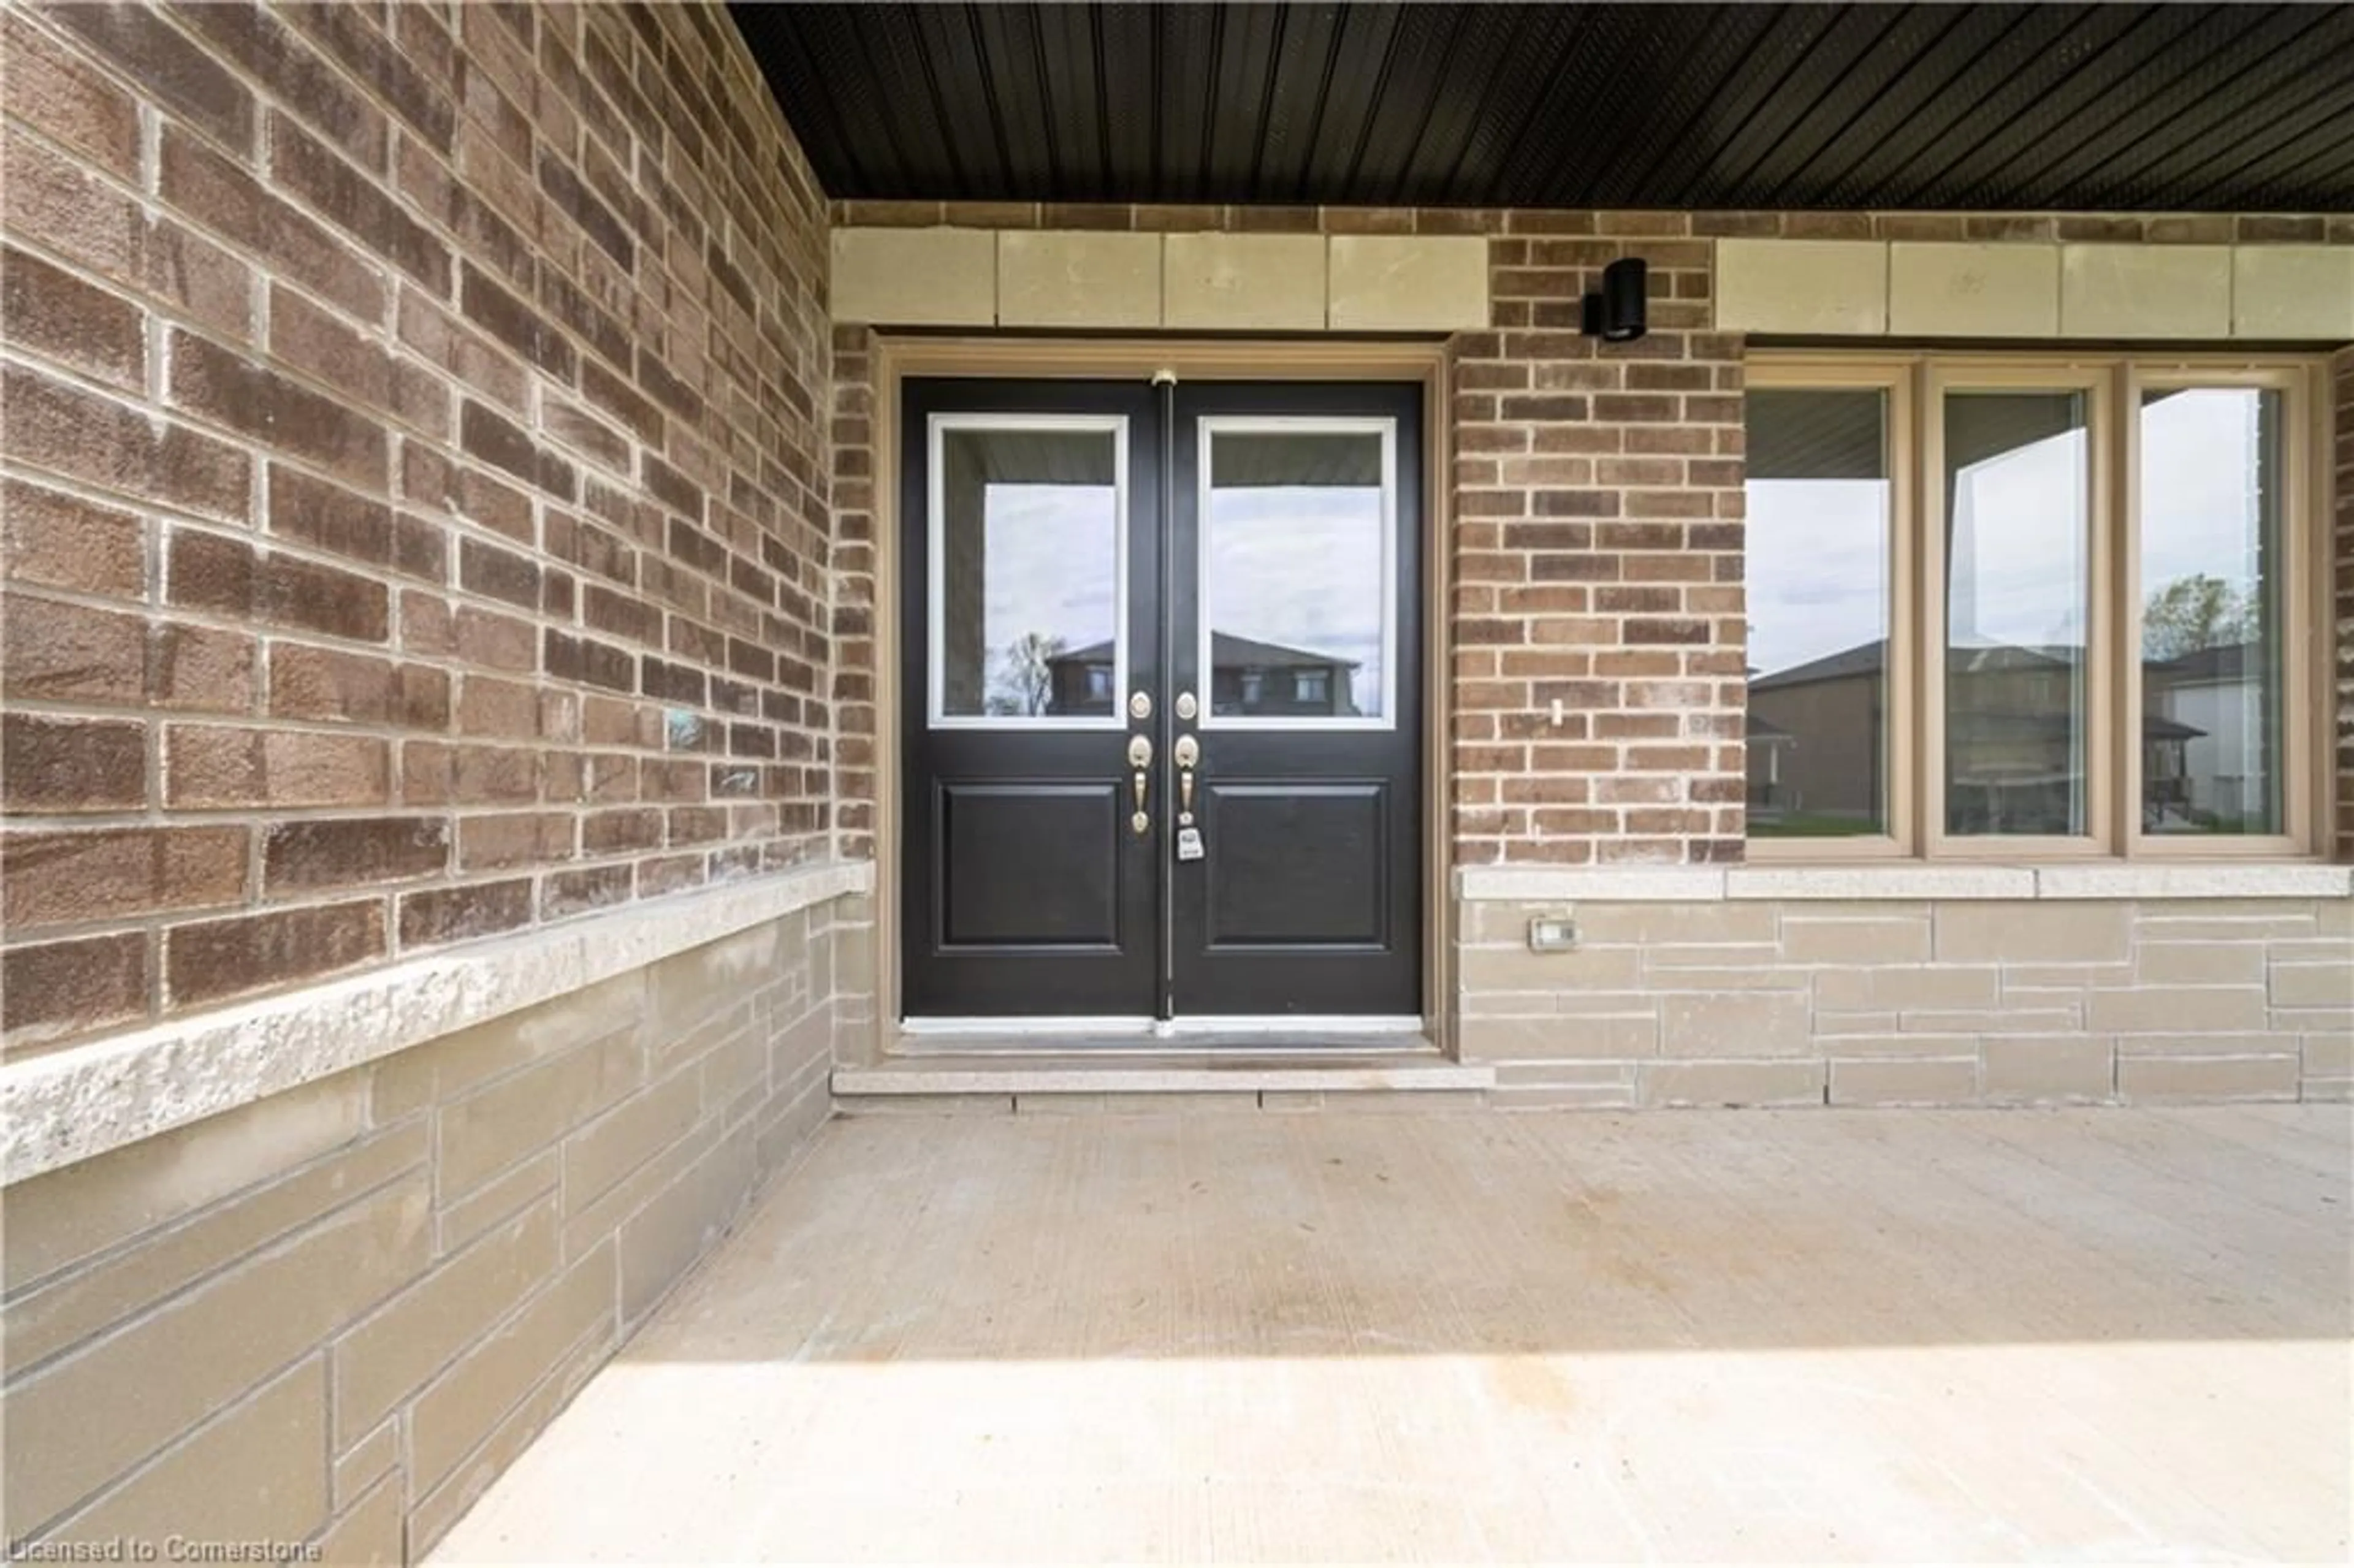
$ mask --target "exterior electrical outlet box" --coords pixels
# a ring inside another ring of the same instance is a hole
[[[1531,918],[1528,927],[1528,948],[1534,952],[1566,951],[1575,949],[1577,944],[1576,927],[1574,919],[1566,916],[1541,916]]]

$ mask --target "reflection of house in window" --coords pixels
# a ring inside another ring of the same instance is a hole
[[[1815,834],[1879,832],[1884,760],[1883,642],[1875,641],[1775,673],[1750,676],[1747,721],[1748,793],[1754,830],[1770,833],[1780,820],[1804,816],[1807,832]]]
[[[1357,662],[1329,654],[1215,632],[1212,639],[1211,712],[1226,716],[1356,716],[1359,712],[1352,695]],[[1048,661],[1057,712],[1086,711],[1086,698],[1098,706],[1112,694],[1114,648],[1107,641],[1064,652]]]
[[[1055,711],[1062,713],[1108,711],[1114,692],[1115,646],[1108,641],[1076,650],[1059,652],[1045,662]]]
[[[1794,748],[1796,738],[1779,726],[1761,716],[1754,709],[1746,715],[1745,735],[1748,774],[1747,805],[1753,816],[1771,819],[1793,805],[1783,784],[1785,756]]]
[[[1946,718],[1948,810],[1955,832],[2018,831],[2016,824],[2065,821],[2084,781],[2075,742],[2077,722],[2064,695],[2079,677],[2081,649],[1999,645],[1950,652]],[[1749,682],[1749,795],[1754,810],[1806,814],[1810,820],[1846,819],[1864,829],[1876,810],[1884,757],[1884,641],[1876,641]],[[2207,732],[2168,715],[2154,696],[2143,723],[2143,771],[2151,782],[2184,777],[2187,748]]]
[[[2146,755],[2143,798],[2144,829],[2154,832],[2270,821],[2273,784],[2264,765],[2273,743],[2269,732],[2277,721],[2267,696],[2274,689],[2265,649],[2261,642],[2237,642],[2196,650],[2169,660],[2146,660],[2142,668],[2146,728],[2161,724],[2176,734],[2169,756]]]
[[[1352,699],[1353,676],[1358,663],[1331,654],[1267,642],[1222,632],[1212,633],[1211,712],[1226,716],[1356,716],[1359,711]]]

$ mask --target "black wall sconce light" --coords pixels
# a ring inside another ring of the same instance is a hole
[[[1582,304],[1582,329],[1585,335],[1598,336],[1608,342],[1629,342],[1642,338],[1647,334],[1647,264],[1642,259],[1629,258],[1612,262],[1604,269],[1600,291],[1585,294]]]

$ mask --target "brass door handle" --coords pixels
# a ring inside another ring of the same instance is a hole
[[[1201,759],[1201,748],[1196,736],[1186,735],[1179,737],[1172,749],[1172,758],[1179,770],[1178,778],[1180,800],[1179,821],[1182,825],[1193,821],[1193,806],[1195,769]]]
[[[1150,821],[1147,808],[1149,793],[1149,768],[1152,755],[1152,747],[1149,737],[1140,735],[1131,737],[1128,748],[1128,760],[1132,769],[1132,789],[1134,807],[1130,820],[1131,831],[1136,836],[1144,836],[1150,832]]]

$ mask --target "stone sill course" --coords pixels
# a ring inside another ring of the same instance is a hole
[[[873,863],[840,861],[548,927],[529,934],[446,952],[0,1065],[0,1184],[14,1183],[578,990],[794,912],[874,887]]]
[[[1765,863],[1721,867],[1465,867],[1457,872],[1457,893],[1467,901],[1716,902],[1725,900],[2018,900],[2354,898],[2354,866],[2300,863],[2104,863],[2062,865],[1910,863],[1830,865]]]

